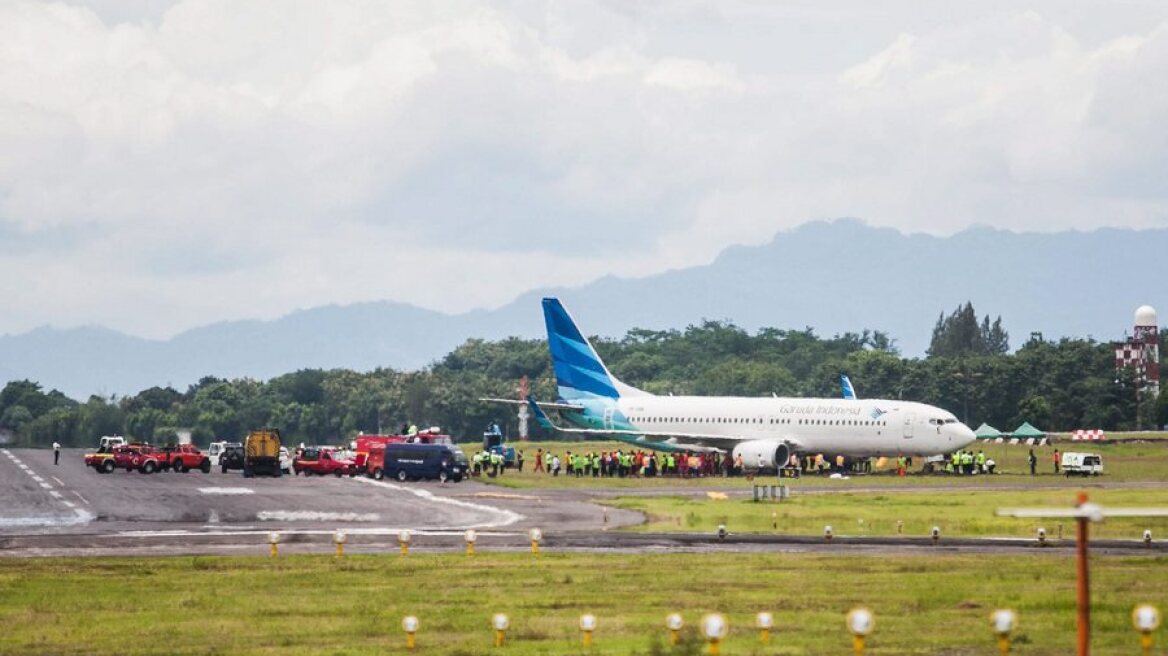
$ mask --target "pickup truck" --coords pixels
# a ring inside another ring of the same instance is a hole
[[[299,451],[293,461],[293,470],[296,475],[302,474],[306,476],[331,474],[338,477],[343,475],[356,476],[358,470],[354,460],[341,457],[336,449],[329,447],[307,447]]]
[[[114,448],[112,461],[113,465],[108,471],[115,469],[124,469],[128,472],[136,470],[143,474],[150,474],[165,469],[170,465],[164,452],[148,444],[140,443],[132,443],[127,445]]]
[[[166,447],[163,449],[168,461],[168,465],[175,473],[185,473],[195,468],[207,474],[211,471],[211,459],[192,444],[185,444]]]

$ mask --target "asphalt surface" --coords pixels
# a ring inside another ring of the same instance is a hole
[[[397,551],[400,531],[411,532],[411,550],[462,551],[467,529],[476,529],[479,549],[529,550],[528,530],[538,528],[544,533],[543,548],[580,551],[677,552],[747,551],[934,554],[944,552],[1069,554],[1074,542],[1052,540],[1043,548],[1032,540],[942,540],[935,544],[927,538],[835,538],[830,542],[807,536],[630,533],[609,530],[642,522],[640,513],[603,507],[593,501],[610,496],[609,490],[508,490],[471,481],[457,483],[376,481],[363,477],[293,477],[244,479],[239,472],[141,473],[118,471],[104,476],[84,466],[82,450],[64,450],[57,466],[50,450],[0,449],[0,556],[78,556],[266,553],[274,532],[284,553],[330,553],[338,529],[344,533],[345,549],[354,553]],[[1094,554],[1168,554],[1168,544],[1131,541],[1096,541]],[[691,488],[653,489],[644,493],[702,494]],[[640,494],[640,490],[624,488],[610,492],[625,495]]]

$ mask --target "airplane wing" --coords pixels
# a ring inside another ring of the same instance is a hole
[[[537,402],[539,407],[548,408],[553,410],[580,411],[585,410],[584,406],[575,404],[551,402]],[[479,398],[478,401],[484,402],[499,403],[519,406],[528,404],[528,401],[516,399],[486,398]]]
[[[545,404],[538,403],[529,397],[528,402],[537,422],[543,427],[565,433],[600,437],[607,436],[615,436],[632,437],[648,446],[659,445],[671,449],[708,450],[730,451],[739,444],[752,438],[701,433],[638,431],[615,429],[593,429],[562,427],[554,423],[540,407]],[[795,441],[784,439],[783,441],[797,449],[802,446]]]

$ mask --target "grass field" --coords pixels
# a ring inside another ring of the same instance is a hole
[[[648,522],[630,529],[640,531],[714,531],[720,523],[737,533],[775,533],[793,535],[822,535],[825,525],[831,525],[835,535],[890,536],[898,534],[897,521],[902,522],[903,535],[923,537],[936,525],[946,537],[1035,537],[1038,526],[1044,527],[1052,541],[1061,533],[1068,541],[1074,538],[1074,522],[1068,521],[1021,519],[994,516],[995,509],[1006,507],[1037,507],[1066,508],[1074,505],[1074,491],[1034,489],[1022,493],[985,490],[970,492],[922,492],[804,494],[778,503],[736,499],[717,500],[674,497],[619,497],[605,503],[646,514]],[[1121,539],[1140,539],[1146,528],[1158,539],[1168,538],[1168,518],[1152,518],[1114,518],[1091,527],[1091,536]],[[1090,500],[1106,507],[1168,507],[1168,488],[1164,489],[1103,489],[1090,491]]]
[[[1064,476],[1053,475],[1052,456],[1056,446],[1033,447],[1038,460],[1038,476],[1029,476],[1027,462],[1029,446],[992,444],[974,444],[974,449],[983,449],[988,457],[996,461],[999,474],[992,476],[963,477],[939,475],[915,475],[921,466],[914,467],[914,474],[900,479],[890,471],[840,480],[817,476],[805,477],[798,481],[783,480],[794,486],[802,484],[829,485],[843,489],[873,483],[901,486],[933,485],[957,482],[989,487],[996,485],[1039,485],[1068,482]],[[526,467],[522,473],[509,470],[502,476],[492,479],[483,476],[475,479],[515,489],[587,487],[610,488],[643,488],[676,486],[744,488],[750,485],[745,479],[717,477],[683,479],[675,478],[577,478],[564,476],[554,477],[532,471],[536,450],[542,448],[545,453],[550,451],[563,458],[565,451],[587,452],[628,448],[627,444],[615,442],[537,442],[523,445]],[[1147,481],[1168,483],[1168,440],[1149,440],[1137,443],[1071,444],[1056,445],[1061,451],[1076,450],[1102,453],[1104,459],[1105,475],[1101,480],[1116,482]],[[469,456],[474,446],[463,445]],[[776,482],[772,475],[767,482]]]
[[[699,654],[694,631],[701,615],[715,610],[727,616],[731,627],[723,654],[851,654],[851,641],[844,631],[844,615],[853,605],[868,605],[876,615],[876,631],[867,644],[869,654],[996,654],[987,618],[992,609],[1009,606],[1020,614],[1014,654],[1061,655],[1074,651],[1074,560],[1055,554],[864,556],[757,554],[681,554],[609,555],[546,553],[541,555],[481,553],[475,556],[425,554],[345,557],[299,556],[286,558],[194,557],[87,559],[2,559],[0,567],[0,653],[9,654],[376,654],[405,652],[400,620],[407,613],[421,618],[418,654]],[[1128,619],[1133,604],[1147,602],[1168,608],[1168,559],[1161,557],[1096,558],[1093,564],[1093,643],[1097,654],[1136,653],[1138,642]],[[675,610],[685,616],[687,644],[672,650],[667,647],[664,617]],[[777,627],[771,645],[762,648],[752,627],[754,612],[773,611]],[[600,622],[591,650],[581,648],[575,622],[582,612],[594,613]],[[489,619],[494,612],[508,612],[512,626],[503,649],[493,649]]]

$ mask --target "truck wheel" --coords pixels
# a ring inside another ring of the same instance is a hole
[[[141,465],[140,472],[143,474],[153,474],[156,470],[156,463],[152,460],[147,460]]]
[[[282,470],[277,467],[278,468],[274,469],[272,475],[276,478],[280,478],[283,474]]]
[[[224,475],[228,472],[228,467],[226,463],[221,464],[221,470]]]
[[[243,477],[246,478],[251,478],[254,476],[254,472],[248,467],[245,466],[243,469]]]
[[[448,479],[448,475],[446,471],[445,470],[441,470],[438,475],[438,480],[443,483],[445,483]]]
[[[200,465],[200,469],[202,473],[206,474],[210,473],[211,469],[211,464],[209,459],[204,459]]]
[[[342,476],[343,472],[339,469],[333,471],[335,477],[339,478]]]
[[[105,460],[101,465],[99,471],[108,474],[113,472],[115,468],[114,462],[111,460]]]
[[[172,465],[173,471],[176,473],[183,473],[186,469],[182,460],[175,460]]]
[[[395,475],[396,479],[400,482],[406,482],[408,479],[407,473],[403,470],[399,469]]]
[[[372,478],[376,480],[382,480],[384,476],[383,470],[380,468],[375,468],[371,473]]]

